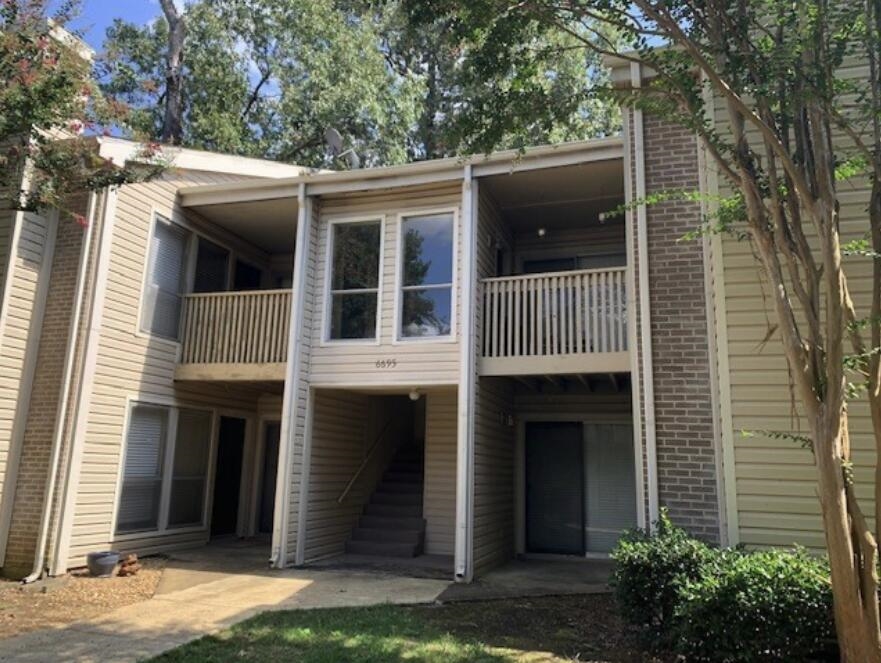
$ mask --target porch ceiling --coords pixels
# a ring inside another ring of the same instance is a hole
[[[208,204],[199,203],[187,205],[185,200],[184,205],[204,218],[213,223],[257,246],[268,253],[288,253],[293,251],[295,242],[298,208],[296,196],[271,199],[227,202]]]
[[[600,224],[599,215],[612,209],[624,201],[623,161],[619,158],[538,170],[513,173],[482,178],[481,185],[486,186],[500,207],[507,221],[515,232],[531,230],[540,225],[548,228],[581,227]]]

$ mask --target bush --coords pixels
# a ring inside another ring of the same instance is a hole
[[[722,551],[718,553],[715,562],[707,566],[700,580],[685,583],[680,589],[680,601],[676,618],[677,651],[689,660],[739,662],[766,660],[791,661],[818,660],[837,660],[831,588],[827,566],[823,560],[811,556],[801,550],[793,552],[774,550],[749,553]]]
[[[680,600],[680,591],[687,582],[697,581],[701,577],[704,566],[712,560],[714,551],[706,545],[688,536],[685,531],[673,525],[666,512],[662,512],[654,534],[641,530],[632,530],[621,538],[612,554],[615,565],[613,580],[619,607],[625,620],[641,629],[645,636],[646,643],[657,649],[669,647],[675,640],[675,619]]]
[[[837,660],[830,581],[826,562],[801,550],[746,552],[711,548],[691,538],[662,514],[655,534],[638,531],[625,534],[614,551],[616,592],[623,618],[643,631],[651,646],[679,655],[689,661],[715,661],[719,662]]]

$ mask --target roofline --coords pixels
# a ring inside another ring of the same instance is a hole
[[[162,145],[160,158],[167,159],[171,168],[176,168],[239,175],[243,177],[270,178],[274,179],[295,177],[308,172],[314,172],[310,168],[268,160],[172,146]],[[140,153],[143,147],[141,143],[116,137],[96,136],[92,138],[98,147],[99,155],[120,166],[130,162],[142,160]]]
[[[470,165],[474,177],[517,172],[597,161],[623,158],[623,138],[616,137],[541,146],[521,150],[509,150],[483,155],[444,158],[392,166],[347,171],[309,172],[298,176],[267,181],[181,187],[179,191],[182,205],[186,207],[296,197],[299,184],[305,184],[307,196],[405,186],[461,180],[464,176],[465,167]]]

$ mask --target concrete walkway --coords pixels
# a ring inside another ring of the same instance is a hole
[[[46,661],[124,663],[146,659],[205,635],[216,632],[261,612],[272,610],[365,606],[385,603],[414,604],[433,602],[448,586],[448,581],[390,576],[386,574],[324,570],[247,571],[243,569],[231,572],[207,571],[195,582],[192,574],[173,574],[163,591],[147,601],[123,607],[98,618],[53,630],[32,632],[0,642],[0,661],[15,663],[42,663]]]

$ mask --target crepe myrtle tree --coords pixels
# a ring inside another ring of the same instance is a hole
[[[864,400],[870,410],[877,458],[881,449],[881,1],[759,0],[526,0],[522,1],[412,0],[409,4],[412,21],[451,18],[456,31],[481,45],[470,65],[488,72],[517,65],[524,36],[539,30],[564,33],[578,39],[582,49],[641,63],[651,78],[638,89],[608,90],[627,106],[644,108],[696,133],[728,192],[696,232],[732,232],[750,242],[766,279],[776,318],[771,331],[780,338],[791,376],[793,395],[806,422],[806,434],[778,431],[765,433],[802,442],[812,450],[834,595],[834,614],[842,660],[853,662],[881,661],[878,591],[878,529],[881,525],[881,468],[876,461],[874,477],[874,518],[868,517],[856,495],[848,414],[849,402]],[[842,191],[865,193],[860,218],[848,220],[848,236],[842,237]],[[499,103],[491,116],[481,118],[489,138],[516,122]],[[610,26],[628,47],[620,50],[597,26]],[[725,115],[722,123],[710,121],[708,98]],[[694,196],[694,192],[667,192],[666,196]],[[531,111],[539,116],[547,110],[537,103]]]
[[[71,195],[156,176],[164,168],[157,144],[144,144],[137,155],[138,166],[117,166],[98,154],[93,136],[111,132],[124,133],[128,113],[127,106],[102,98],[92,80],[90,54],[86,46],[64,27],[79,6],[73,0],[62,3],[50,16],[46,0],[3,0],[0,6],[0,65],[3,81],[0,95],[0,206],[10,209],[32,211],[53,207],[62,209]],[[73,213],[75,221],[85,225],[85,217]]]

